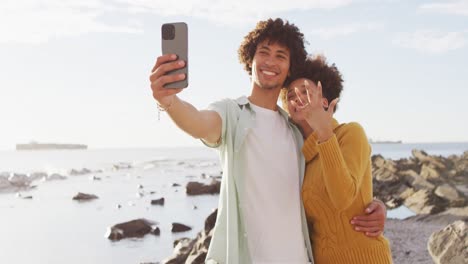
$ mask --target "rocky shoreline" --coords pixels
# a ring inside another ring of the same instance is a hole
[[[379,155],[372,156],[374,195],[381,200],[391,209],[404,205],[418,215],[403,220],[388,219],[386,223],[385,236],[390,240],[394,263],[402,264],[437,263],[463,264],[468,263],[468,192],[468,151],[459,156],[454,155],[447,157],[427,155],[424,151],[412,150],[412,158],[395,160],[386,159]],[[205,229],[199,232],[195,239],[185,238],[175,241],[173,255],[161,262],[165,264],[174,264],[181,263],[194,264],[203,263],[210,242],[216,215],[216,210],[205,221]]]

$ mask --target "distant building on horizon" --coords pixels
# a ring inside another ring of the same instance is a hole
[[[87,149],[88,147],[87,145],[81,144],[68,144],[48,143],[39,143],[35,141],[31,141],[30,143],[24,144],[16,144],[16,150],[61,150],[82,149]]]

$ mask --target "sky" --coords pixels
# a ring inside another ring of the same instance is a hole
[[[163,112],[159,121],[156,104],[150,89],[149,75],[157,57],[161,55],[160,27],[163,23],[184,21],[189,25],[189,86],[179,96],[201,110],[215,100],[250,95],[250,79],[237,59],[237,50],[243,38],[259,20],[280,17],[298,26],[308,40],[307,51],[311,54],[324,54],[330,63],[335,63],[344,76],[344,90],[335,117],[341,122],[359,122],[372,140],[401,140],[405,142],[468,142],[468,0],[433,1],[365,0],[256,0],[176,0],[0,0],[0,149],[14,149],[15,144],[32,141],[87,144],[91,148],[111,148],[199,146],[200,142],[179,130]]]

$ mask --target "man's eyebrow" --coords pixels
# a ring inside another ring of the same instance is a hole
[[[270,48],[268,46],[264,45],[260,47],[259,48],[259,49],[263,49],[270,50]]]

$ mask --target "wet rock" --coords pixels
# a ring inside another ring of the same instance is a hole
[[[130,221],[126,222],[117,224],[108,229],[106,235],[107,238],[114,241],[123,239],[127,238],[142,237],[149,233],[156,235],[160,234],[160,229],[155,227],[156,223],[145,219],[137,219]]]
[[[177,232],[181,232],[190,231],[192,228],[183,224],[177,223],[172,223],[172,227],[171,232],[175,233]]]
[[[161,197],[163,198],[155,199],[156,200],[151,200],[151,205],[161,205],[163,206],[165,202],[165,198]]]
[[[428,244],[428,250],[430,254],[433,259],[434,263],[439,264],[443,264],[447,263],[454,264],[464,264],[468,263],[468,223],[465,219],[465,221],[457,221],[449,225],[442,230],[433,233],[429,239]]]
[[[189,195],[213,194],[219,194],[221,182],[219,181],[214,180],[208,185],[202,184],[204,183],[194,182],[189,182],[186,186],[186,193]]]
[[[204,263],[206,256],[211,240],[213,232],[213,228],[216,222],[217,210],[215,210],[209,215],[205,221],[205,226],[204,230],[198,233],[194,239],[184,238],[174,241],[174,248],[173,255],[161,262],[165,264],[174,263],[200,264]]]
[[[93,194],[88,194],[79,192],[78,194],[73,197],[73,200],[84,201],[88,201],[96,199],[98,199],[98,196],[97,196]]]

